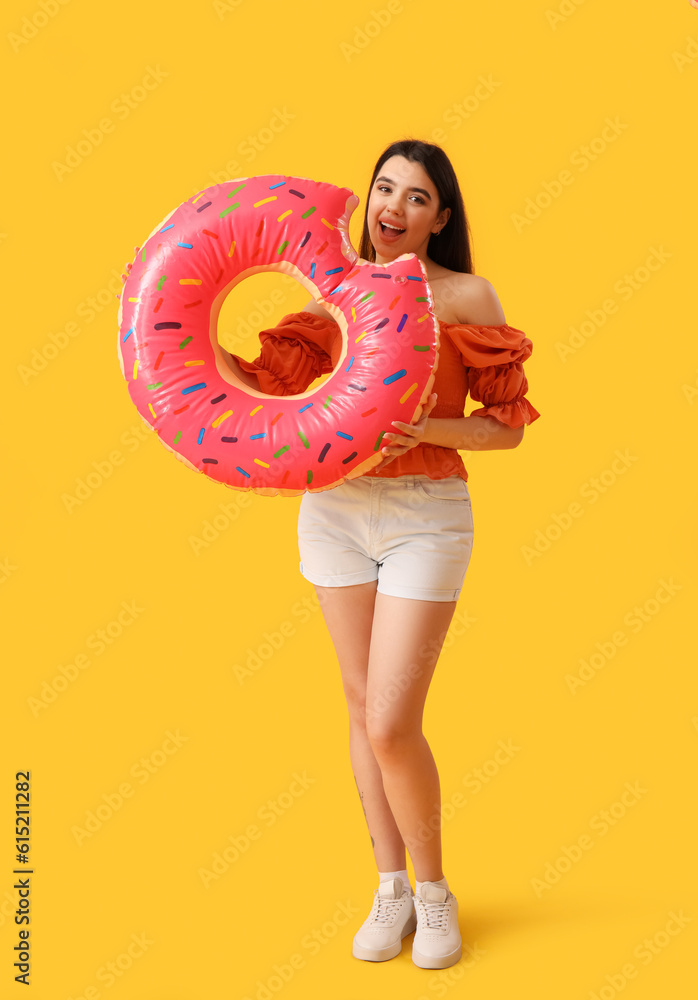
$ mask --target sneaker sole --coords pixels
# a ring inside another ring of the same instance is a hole
[[[446,955],[440,956],[427,956],[421,954],[413,948],[412,957],[414,964],[421,968],[430,969],[443,969],[455,964],[460,960],[462,952],[462,945],[459,945],[454,951]]]
[[[361,960],[377,962],[389,960],[397,956],[402,951],[402,940],[409,934],[415,931],[417,926],[416,914],[412,913],[403,930],[400,939],[393,944],[383,949],[376,949],[363,947],[354,943],[352,944],[352,956]]]

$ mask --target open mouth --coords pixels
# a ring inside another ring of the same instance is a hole
[[[379,222],[381,233],[385,239],[396,239],[404,233],[405,229],[403,228],[394,228],[381,222]]]

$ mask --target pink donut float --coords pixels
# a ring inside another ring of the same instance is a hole
[[[348,222],[360,199],[349,189],[304,178],[262,174],[207,187],[175,209],[152,231],[136,258],[122,290],[119,309],[118,357],[132,402],[163,444],[191,469],[229,487],[269,495],[292,495],[329,489],[365,473],[383,460],[380,441],[395,419],[410,423],[418,419],[433,384],[438,359],[439,331],[425,269],[416,254],[405,254],[384,266],[359,258],[348,237]],[[246,276],[263,271],[282,271],[296,278],[336,320],[342,340],[341,355],[331,375],[316,389],[289,396],[268,395],[246,386],[228,367],[218,345],[217,320],[224,299]]]

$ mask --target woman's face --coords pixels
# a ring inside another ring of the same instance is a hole
[[[415,253],[424,261],[428,260],[426,252],[430,236],[445,225],[450,214],[450,209],[446,208],[440,213],[437,189],[422,166],[401,156],[393,156],[387,160],[379,170],[369,196],[367,219],[370,237],[376,252],[376,263],[385,264],[404,253]]]

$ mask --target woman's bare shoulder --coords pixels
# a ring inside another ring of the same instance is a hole
[[[449,315],[445,322],[480,325],[501,325],[506,323],[504,312],[496,292],[490,281],[481,276],[468,273],[450,272],[445,270],[434,282],[436,299],[441,297],[445,308]]]
[[[309,303],[303,307],[302,311],[309,312],[329,320],[335,321],[334,317],[314,299],[311,299]]]

